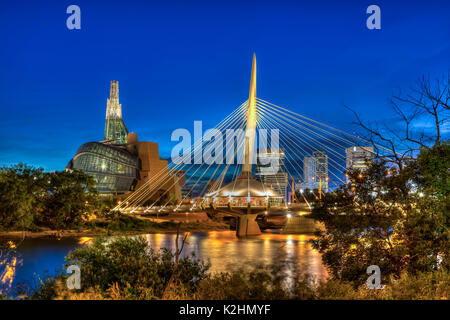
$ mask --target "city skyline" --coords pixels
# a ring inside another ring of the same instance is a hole
[[[111,79],[120,81],[124,120],[131,132],[139,132],[143,139],[160,143],[162,157],[168,158],[174,143],[170,142],[170,133],[178,127],[192,129],[194,120],[203,120],[207,129],[214,126],[245,99],[248,92],[248,66],[250,53],[256,51],[261,71],[258,75],[259,88],[258,95],[306,116],[351,133],[355,132],[351,123],[354,119],[343,103],[355,108],[365,119],[390,121],[395,127],[395,121],[387,100],[396,89],[408,89],[420,75],[440,76],[448,67],[450,26],[444,9],[412,2],[396,4],[383,1],[379,2],[382,12],[382,30],[368,30],[365,26],[365,5],[345,2],[338,5],[328,2],[320,5],[289,3],[278,9],[269,3],[263,3],[257,8],[261,21],[252,22],[242,19],[254,6],[250,3],[231,4],[224,9],[218,4],[193,3],[189,5],[149,4],[138,2],[130,8],[104,2],[93,4],[81,1],[82,22],[80,30],[68,30],[65,25],[67,15],[63,4],[43,4],[27,3],[28,12],[24,12],[18,4],[8,4],[8,10],[0,13],[1,32],[6,45],[0,54],[0,77],[2,116],[0,135],[0,165],[8,165],[23,162],[49,170],[62,170],[81,142],[102,140],[105,105]],[[39,11],[40,28],[33,28],[33,11]],[[436,1],[446,7],[450,4]]]

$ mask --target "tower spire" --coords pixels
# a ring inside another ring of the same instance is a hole
[[[251,175],[252,169],[253,160],[255,143],[256,127],[256,116],[257,118],[256,109],[256,57],[254,52],[253,57],[249,94],[246,127],[245,138],[244,161],[242,172]]]
[[[107,105],[106,118],[110,118],[121,119],[122,117],[122,107],[120,103],[119,102],[119,86],[118,81],[114,80],[112,80],[110,86],[110,97],[107,101]]]
[[[110,84],[110,98],[107,99],[107,104],[105,124],[105,131],[104,140],[110,142],[118,144],[127,144],[127,139],[128,131],[122,119],[122,106],[119,102],[119,86],[118,81],[112,80]]]

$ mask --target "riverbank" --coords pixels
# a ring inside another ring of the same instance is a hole
[[[122,215],[111,218],[102,218],[91,221],[84,227],[78,229],[54,230],[20,231],[6,231],[0,232],[0,239],[52,238],[81,237],[109,236],[130,235],[135,235],[153,233],[170,233],[177,232],[178,229],[183,232],[201,232],[229,230],[229,225],[209,219],[205,213],[201,212],[195,213],[177,213],[172,215],[159,217],[147,216],[134,216]]]
[[[258,239],[236,239],[232,230],[205,234],[193,233],[185,244],[180,264],[176,267],[176,234],[155,234],[142,237],[100,239],[86,247],[82,241],[74,242],[70,240],[27,240],[18,248],[21,259],[26,262],[39,261],[34,270],[28,270],[29,274],[41,276],[38,270],[59,268],[64,264],[82,264],[82,285],[77,291],[67,287],[67,274],[55,273],[27,295],[23,299],[58,300],[181,300],[320,300],[355,299],[412,300],[448,299],[450,275],[446,269],[430,272],[404,273],[397,279],[391,278],[383,279],[383,290],[368,289],[365,279],[356,279],[352,282],[330,277],[321,261],[321,256],[312,247],[309,241],[312,237],[266,234]],[[26,279],[18,268],[15,275],[14,285]],[[9,291],[11,299],[15,297],[13,291]]]

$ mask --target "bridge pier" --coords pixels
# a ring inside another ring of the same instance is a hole
[[[245,214],[238,217],[237,225],[236,230],[236,234],[238,237],[242,237],[260,235],[261,233],[260,229],[256,221],[255,220],[257,216],[257,214]]]

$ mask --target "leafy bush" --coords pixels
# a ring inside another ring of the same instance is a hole
[[[160,299],[174,271],[175,273],[176,283],[188,293],[194,292],[200,281],[205,278],[209,265],[199,261],[192,257],[180,258],[178,266],[175,270],[174,254],[167,249],[163,249],[159,252],[154,251],[143,237],[119,237],[109,241],[104,238],[97,238],[92,245],[78,249],[70,253],[67,258],[68,264],[77,264],[81,270],[81,289],[71,292],[65,288],[65,276],[60,276],[57,281],[47,285],[56,287],[54,298],[70,298],[76,293],[76,297],[81,297],[86,294],[102,296],[103,298],[124,297],[128,299]]]
[[[192,298],[203,300],[260,300],[283,299],[288,299],[290,295],[289,291],[285,289],[283,284],[285,279],[268,268],[255,267],[250,270],[240,270],[229,272],[225,272],[212,275],[200,282],[199,287]]]

